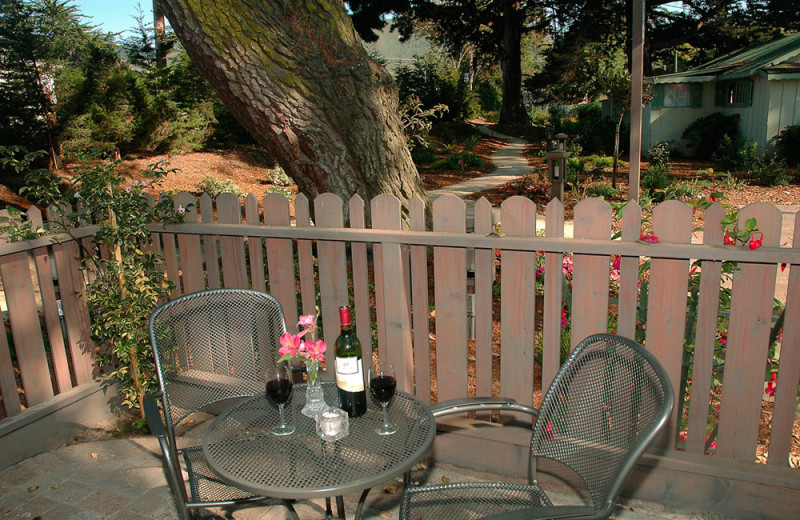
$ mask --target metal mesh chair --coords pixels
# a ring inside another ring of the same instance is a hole
[[[270,295],[262,292],[236,289],[215,289],[188,294],[159,306],[152,314],[149,324],[149,333],[154,352],[160,389],[145,400],[145,410],[150,430],[158,438],[163,454],[164,469],[182,519],[189,519],[195,509],[231,505],[266,500],[224,483],[208,468],[200,446],[177,448],[174,428],[192,413],[199,410],[217,413],[238,399],[264,392],[264,371],[276,363],[280,335],[287,331],[281,305]],[[291,503],[284,501],[293,517],[297,518]]]
[[[579,519],[607,519],[614,511],[614,501],[637,461],[667,421],[674,402],[674,395],[667,375],[657,360],[640,345],[626,338],[609,334],[596,334],[578,344],[557,374],[545,396],[540,410],[517,404],[512,400],[493,399],[484,401],[467,399],[436,405],[433,414],[438,417],[464,411],[493,409],[521,411],[537,415],[530,448],[529,484],[483,483],[458,483],[406,488],[401,508],[401,519],[413,520],[490,518],[494,520],[570,518]],[[554,506],[537,481],[536,464],[539,457],[555,460],[574,470],[585,485],[591,497],[591,506]]]

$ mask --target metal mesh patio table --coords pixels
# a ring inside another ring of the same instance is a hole
[[[350,418],[350,432],[348,436],[335,442],[324,441],[317,436],[314,420],[301,414],[305,399],[305,385],[297,384],[285,411],[287,422],[296,426],[296,433],[284,436],[271,435],[270,429],[280,423],[278,409],[263,393],[236,404],[219,415],[210,425],[203,438],[203,450],[209,465],[222,479],[238,487],[260,495],[289,499],[304,499],[337,496],[364,490],[356,514],[358,519],[369,488],[402,474],[422,458],[434,441],[435,423],[430,409],[415,397],[398,391],[389,405],[389,419],[397,425],[398,432],[392,435],[378,435],[374,430],[383,423],[381,408],[374,400],[368,399],[367,413],[360,417]],[[337,404],[338,400],[335,382],[323,382],[326,403]]]

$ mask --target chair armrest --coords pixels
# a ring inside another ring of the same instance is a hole
[[[596,512],[592,507],[586,506],[547,506],[534,508],[517,510],[493,515],[485,518],[482,520],[522,520],[569,519],[592,518]]]
[[[497,397],[478,397],[474,398],[463,398],[450,400],[435,404],[430,407],[432,413],[435,418],[460,413],[479,411],[499,410],[526,413],[533,416],[538,416],[538,410],[529,406],[520,404],[511,398]]]
[[[157,399],[161,397],[162,393],[160,389],[159,391],[146,395],[143,401],[143,405],[148,427],[153,435],[157,437],[166,437],[166,431],[160,409],[157,403]]]

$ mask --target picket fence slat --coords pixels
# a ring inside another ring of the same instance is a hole
[[[35,261],[40,294],[50,350],[57,391],[61,393],[73,387],[69,371],[69,365],[61,327],[55,289],[52,276],[53,268],[47,247],[33,249],[33,257]],[[33,205],[27,212],[27,218],[34,228],[42,227],[43,223],[41,211]]]
[[[240,237],[221,236],[219,240],[220,246],[220,255],[222,262],[222,275],[225,288],[248,288],[247,272],[245,260],[244,240]],[[222,193],[216,198],[217,212],[217,219],[220,224],[242,224],[242,215],[240,199],[232,193]]]
[[[535,253],[503,250],[501,254],[501,346],[500,392],[502,396],[514,398],[521,404],[533,405],[535,320],[536,310],[535,269]],[[520,236],[531,237],[536,235],[536,206],[532,201],[524,197],[516,196],[505,200],[501,206],[501,218],[502,232],[507,236]],[[521,419],[530,420],[521,414],[514,414]]]
[[[424,246],[411,246],[412,319],[414,352],[415,382],[415,393],[417,397],[427,404],[431,404],[430,338],[430,325],[428,305],[429,301],[428,294],[429,287],[428,266],[428,248]],[[415,195],[409,203],[409,225],[411,230],[426,231],[426,206],[421,197]]]
[[[279,301],[282,306],[288,330],[295,330],[298,322],[297,299],[297,288],[295,279],[293,242],[289,239],[267,238],[266,242],[269,291]],[[264,224],[268,226],[277,226],[290,225],[290,210],[289,203],[285,196],[279,193],[272,193],[265,196],[263,200]],[[262,260],[260,265],[263,274],[263,248],[259,238],[254,246],[249,251],[250,257],[259,256]]]
[[[340,333],[338,307],[349,305],[349,299],[346,257],[346,245],[342,242],[318,241],[317,246],[319,265],[319,279],[322,308],[322,321],[324,328],[325,342],[332,345]],[[317,227],[344,227],[343,202],[339,197],[333,194],[323,194],[314,199],[315,218]],[[326,359],[330,362],[332,358],[329,354]]]
[[[177,234],[180,259],[182,284],[184,295],[206,289],[205,277],[203,269],[200,237],[197,235]],[[189,193],[184,192],[177,194],[174,200],[174,208],[183,207],[185,211],[183,215],[184,222],[192,223],[197,222],[197,202],[196,197]]]
[[[371,323],[369,293],[369,269],[366,243],[359,243],[353,242],[351,246],[353,289],[353,294],[355,309],[356,332],[362,346],[364,369],[367,373],[372,364],[372,355],[373,349],[371,331]],[[366,229],[365,216],[365,202],[357,193],[349,200],[350,228]]]
[[[434,258],[434,277],[436,281],[434,289],[435,316],[437,396],[439,402],[454,398],[465,397],[467,393],[467,344],[466,301],[466,250],[458,248],[435,247],[433,252]],[[446,194],[436,199],[433,204],[433,227],[434,231],[465,232],[466,205],[463,200],[453,195]]]
[[[385,328],[386,351],[380,353],[380,359],[394,364],[398,388],[407,392],[412,392],[414,379],[413,354],[411,347],[411,326],[406,279],[404,268],[404,254],[400,244],[382,244],[382,269],[384,277],[384,321],[377,326]],[[373,198],[372,215],[373,229],[402,229],[401,204],[399,198],[389,194],[383,194]]]
[[[313,250],[313,243],[309,240],[297,240],[297,247],[301,302],[303,314],[316,314],[316,302],[317,290],[315,282]],[[309,201],[303,194],[299,194],[295,200],[295,217],[297,227],[302,228],[310,227],[311,225]]]
[[[490,249],[474,249],[474,297],[473,305],[474,309],[475,353],[475,395],[480,396],[492,396],[492,360],[493,344],[492,340],[493,326],[493,295],[492,286],[495,279],[495,272],[494,251]],[[482,197],[474,205],[474,230],[476,234],[483,235],[492,232],[492,206],[486,198]],[[479,414],[478,418],[489,419],[489,414]]]
[[[766,365],[777,270],[777,265],[740,263],[732,285],[732,296],[721,401],[717,454],[722,456],[752,461],[755,457],[760,421],[762,396],[764,392],[763,376]],[[739,210],[739,227],[744,229],[744,222],[749,218],[756,218],[766,247],[775,247],[779,245],[782,219],[780,210],[766,203],[753,203]],[[754,378],[753,371],[759,376]]]
[[[772,425],[770,436],[768,464],[787,466],[791,448],[795,413],[797,408],[798,382],[800,378],[800,265],[792,265],[790,269],[785,310],[779,369],[776,384]],[[793,248],[800,248],[800,211],[795,216],[794,227]]]
[[[210,234],[202,235],[208,289],[212,289],[221,288],[220,267],[220,263],[217,239],[216,235]],[[200,198],[200,206],[202,223],[215,224],[214,211],[214,202],[208,194],[203,193]]]
[[[619,299],[617,317],[617,332],[621,335],[632,339],[636,338],[638,302],[638,291],[640,260],[639,256],[620,256],[620,264]],[[622,240],[635,242],[640,239],[641,227],[641,207],[634,201],[630,201],[623,210],[622,219]]]
[[[91,339],[90,319],[86,301],[85,283],[80,264],[80,253],[77,243],[71,241],[52,245],[59,282],[59,289],[62,300],[62,307],[76,383],[81,384],[91,381],[95,368],[94,364],[96,356],[94,344]],[[54,208],[48,208],[46,213],[49,221],[57,221],[61,218]],[[69,213],[69,208],[62,208],[61,214]]]
[[[563,253],[545,253],[545,276],[542,342],[542,394],[547,391],[561,365],[561,342],[563,298],[563,261],[564,257]],[[564,237],[564,207],[559,199],[553,198],[546,208],[546,225],[545,232],[547,237]]]
[[[646,346],[661,362],[671,381],[676,398],[676,403],[682,403],[681,372],[684,352],[689,260],[682,260],[651,258],[651,265],[647,317]],[[659,242],[678,243],[690,243],[692,230],[692,211],[686,204],[671,199],[654,208],[652,229]],[[679,404],[673,408],[672,417],[662,437],[669,447],[673,446],[676,433],[677,418],[681,408]]]
[[[698,297],[694,357],[694,364],[692,372],[691,398],[688,417],[686,451],[694,453],[704,453],[706,449],[706,431],[708,423],[708,410],[717,334],[722,263],[715,261],[705,261],[701,263],[700,285]],[[723,243],[723,234],[721,222],[725,215],[725,210],[720,204],[716,203],[707,209],[704,218],[704,234],[703,239],[705,244],[719,245]]]
[[[249,262],[251,288],[258,291],[265,292],[267,291],[264,260],[265,249],[262,245],[262,239],[259,237],[249,237],[247,240],[247,246]],[[258,200],[253,194],[249,194],[246,198],[244,203],[245,207],[245,220],[248,225],[262,225],[261,213]],[[266,215],[267,201],[263,200],[264,212],[264,219],[266,222]],[[292,271],[292,283],[295,275]]]
[[[573,260],[573,278],[570,345],[572,349],[581,341],[592,334],[608,331],[608,323],[610,257],[603,255],[575,254]],[[574,239],[608,239],[610,235],[612,213],[610,205],[602,199],[585,199],[574,207]]]

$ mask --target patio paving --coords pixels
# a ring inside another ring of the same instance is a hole
[[[89,432],[82,440],[25,460],[0,472],[0,519],[27,519],[90,520],[103,519],[132,520],[177,519],[177,512],[162,470],[158,445],[154,437],[95,439],[109,437],[107,433]],[[373,490],[368,498],[364,518],[373,520],[397,518],[402,494],[402,479],[394,479]],[[709,517],[700,515],[683,515],[669,512],[660,504],[633,501],[620,505],[614,518],[625,520],[684,520]],[[433,467],[421,464],[413,471],[412,480],[432,482],[472,480],[496,480],[502,477],[444,465]],[[254,506],[229,511],[218,509],[203,513],[208,517],[220,517],[241,520],[277,520],[287,518],[286,509],[276,501],[276,505]],[[324,517],[324,500],[296,502],[295,508],[302,519]],[[191,428],[183,432],[182,442],[197,444],[212,417],[199,414]],[[345,495],[346,508],[351,519],[355,510],[359,494]],[[555,502],[575,501],[565,494],[552,494]]]

